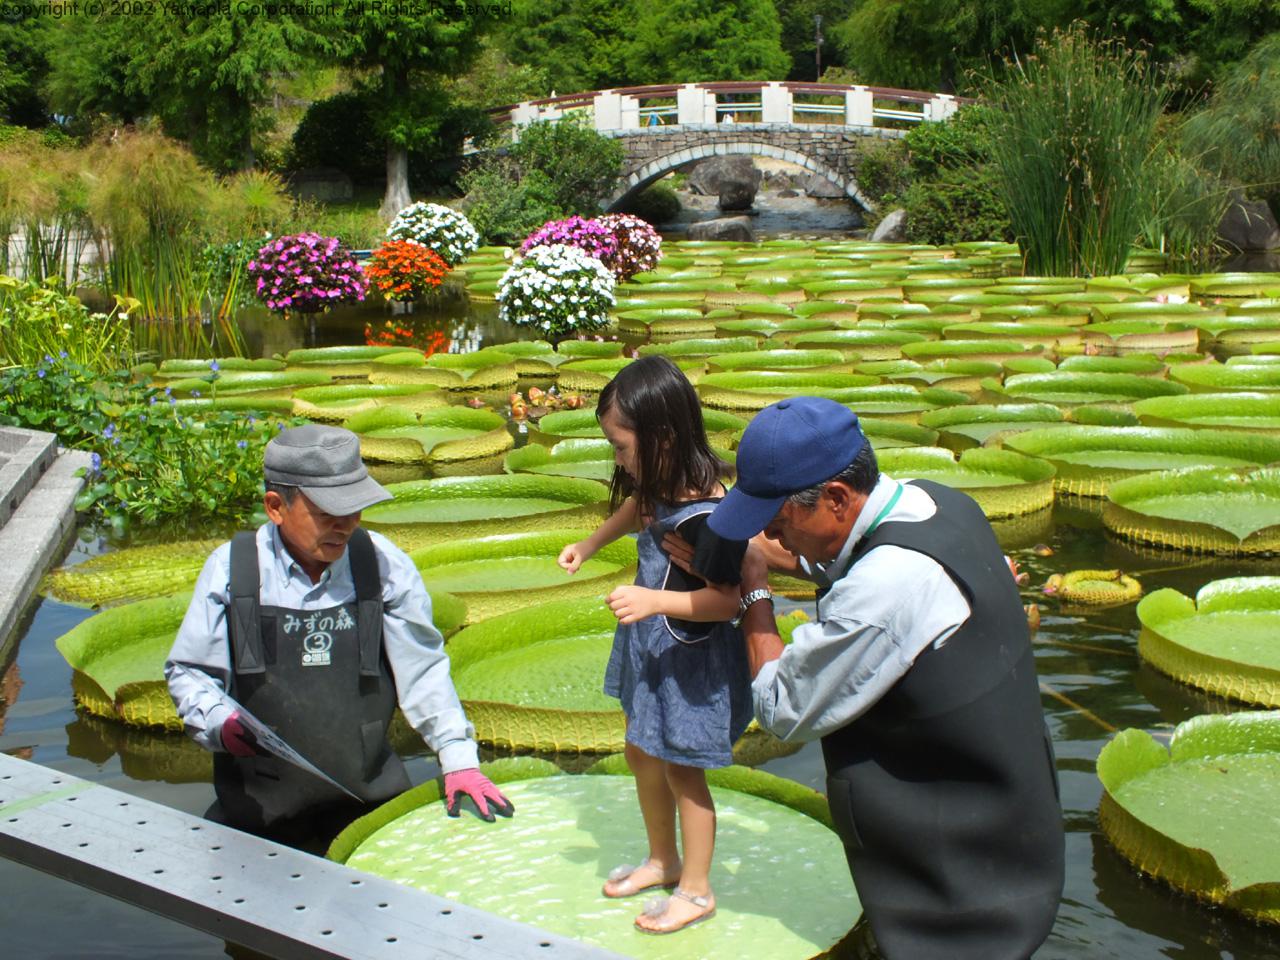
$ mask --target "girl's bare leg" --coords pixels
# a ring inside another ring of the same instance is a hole
[[[714,804],[702,769],[664,762],[666,779],[678,810],[684,858],[680,877],[679,890],[691,897],[707,897],[709,902],[704,907],[679,897],[672,897],[665,912],[658,916],[643,915],[636,920],[637,925],[649,929],[677,928],[710,912],[714,907],[714,898],[711,893],[709,874],[714,850],[716,819]]]
[[[649,845],[648,862],[617,881],[608,881],[604,886],[605,896],[628,896],[642,888],[676,881],[681,876],[681,864],[676,839],[676,799],[669,785],[666,770],[667,764],[628,742],[625,748],[625,756],[635,778],[637,796],[644,821]]]

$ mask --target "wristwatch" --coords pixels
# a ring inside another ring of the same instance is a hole
[[[760,588],[749,592],[741,599],[737,617],[733,621],[735,626],[740,626],[749,608],[757,602],[764,600],[768,600],[772,606],[773,602],[773,595],[769,589],[765,588]]]

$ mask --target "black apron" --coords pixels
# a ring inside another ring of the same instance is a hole
[[[830,807],[867,918],[882,953],[895,960],[1024,960],[1046,939],[1055,919],[1064,881],[1064,837],[1053,748],[1043,716],[1029,633],[1019,595],[990,525],[972,498],[934,482],[916,481],[938,505],[936,515],[922,522],[885,522],[854,551],[853,566],[876,546],[891,544],[922,553],[938,561],[965,596],[972,614],[942,647],[925,649],[900,681],[866,713],[822,739]]]
[[[394,680],[382,644],[383,606],[376,554],[368,533],[358,527],[347,546],[356,595],[355,601],[315,611],[261,605],[256,537],[252,531],[235,535],[231,549],[231,606],[227,612],[232,660],[230,694],[306,758],[370,805],[383,802],[410,787],[403,765],[391,747],[386,734],[397,702]],[[214,756],[214,782],[223,820],[245,830],[262,831],[297,817],[316,815],[358,804],[332,785],[275,757],[240,758],[220,751]]]

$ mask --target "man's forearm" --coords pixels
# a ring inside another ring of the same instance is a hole
[[[753,678],[758,674],[765,663],[780,658],[783,650],[783,645],[780,638],[772,605],[764,602],[751,604],[741,624],[746,639],[749,668]]]

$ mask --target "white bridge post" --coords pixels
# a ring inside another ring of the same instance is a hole
[[[704,91],[695,84],[686,84],[677,89],[677,122],[682,125],[707,123],[706,115]],[[709,122],[714,122],[714,118]]]
[[[932,121],[941,121],[946,119],[958,110],[958,105],[953,95],[945,94],[936,94],[925,106],[924,111],[925,119]]]
[[[593,101],[594,127],[597,131],[616,131],[624,128],[622,115],[623,101],[620,95],[612,91],[606,90],[596,94]]]
[[[761,117],[763,123],[770,123],[789,124],[793,122],[793,97],[790,90],[784,87],[779,82],[771,82],[761,89],[762,112]]]
[[[846,91],[846,124],[850,125],[870,127],[874,126],[874,115],[873,96],[871,91],[863,85],[857,85],[852,90]]]

